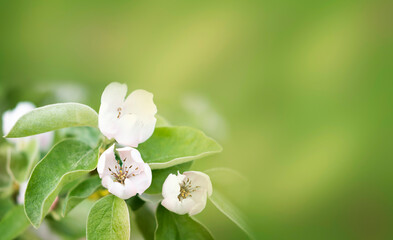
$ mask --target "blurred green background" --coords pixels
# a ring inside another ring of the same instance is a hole
[[[31,101],[40,106],[52,103],[74,101],[87,104],[98,110],[102,91],[108,83],[115,81],[127,83],[130,91],[140,88],[153,92],[159,113],[174,124],[194,126],[203,130],[223,145],[224,153],[196,162],[195,168],[201,170],[217,167],[228,167],[238,171],[249,179],[249,194],[234,186],[233,193],[239,197],[238,202],[258,239],[393,239],[393,148],[392,133],[393,114],[392,15],[393,5],[391,1],[207,1],[18,1],[2,0],[0,6],[0,112],[14,107],[18,101]],[[210,205],[199,217],[218,239],[246,239],[245,235]]]

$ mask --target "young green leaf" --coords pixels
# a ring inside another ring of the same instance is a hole
[[[161,128],[156,128],[152,136],[145,142],[139,145],[138,149],[140,152],[144,161],[150,165],[151,169],[159,169],[166,168],[183,163],[187,162],[222,151],[222,147],[217,142],[200,131],[189,127],[159,127]]]
[[[85,199],[91,195],[97,190],[100,188],[101,184],[101,179],[96,175],[91,177],[84,180],[71,190],[69,192],[66,197],[63,209],[62,215],[64,216],[76,206]]]
[[[156,216],[158,225],[155,234],[155,239],[158,240],[175,239],[179,240],[184,239],[213,239],[213,238],[209,231],[201,224],[192,218],[188,215],[179,215],[175,213],[169,211],[160,204],[159,204],[157,208]]]
[[[252,239],[254,238],[251,230],[246,221],[246,219],[238,208],[233,202],[235,197],[243,196],[241,197],[247,196],[247,192],[249,184],[247,180],[244,176],[235,171],[231,169],[221,168],[216,168],[205,171],[207,175],[208,174],[212,181],[213,187],[213,194],[209,198],[216,208],[220,211],[233,222],[241,229]]]
[[[3,240],[9,240],[14,239],[25,231],[30,224],[26,216],[22,205],[19,205],[14,207],[10,210],[8,212],[3,218],[0,222],[0,231],[1,235],[0,238]]]
[[[188,162],[170,167],[169,168],[159,169],[152,170],[152,181],[151,185],[144,193],[150,194],[154,194],[161,193],[163,184],[170,173],[171,174],[177,174],[178,171],[183,172],[189,170],[193,162],[191,161],[189,162]]]
[[[37,228],[48,211],[51,205],[62,188],[65,185],[82,176],[86,173],[95,169],[97,165],[98,157],[98,148],[93,149],[84,143],[76,140],[64,140],[53,147],[49,153],[37,164],[32,173],[27,186],[25,197],[25,208],[26,214],[33,226]]]
[[[87,222],[87,239],[101,240],[121,240],[130,238],[130,220],[129,215],[128,208],[125,202],[121,199],[113,195],[109,195],[96,202],[90,211]]]
[[[88,106],[77,103],[59,103],[38,108],[22,116],[15,124],[6,137],[7,138],[16,138],[28,136],[55,130],[68,127],[85,126],[98,127],[98,116],[96,112]]]

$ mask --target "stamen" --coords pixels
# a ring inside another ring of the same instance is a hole
[[[132,170],[132,166],[134,165],[126,166],[123,164],[121,166],[115,165],[115,169],[113,172],[112,169],[108,167],[108,169],[113,177],[114,178],[113,181],[118,182],[122,184],[124,184],[125,180],[130,177],[133,176],[135,176],[140,173],[139,172],[135,172],[136,168],[135,170]],[[124,158],[123,163],[126,161],[126,159],[125,159]],[[118,161],[117,163],[119,164]]]
[[[118,112],[117,118],[120,118],[122,109],[120,106],[117,110]]]
[[[184,199],[186,199],[188,197],[192,197],[191,193],[196,191],[199,187],[200,186],[192,187],[191,182],[191,181],[188,177],[185,181],[184,179],[183,182],[180,186],[180,194],[178,196],[178,200],[181,201]]]

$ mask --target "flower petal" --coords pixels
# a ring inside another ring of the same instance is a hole
[[[150,168],[148,164],[145,163],[143,167],[144,168],[142,172],[139,174],[130,177],[129,180],[137,190],[137,193],[142,194],[146,189],[150,187],[152,180],[152,173]]]
[[[102,133],[109,139],[114,138],[118,128],[117,123],[118,118],[117,117],[119,113],[118,110],[119,106],[121,109],[127,92],[127,85],[118,83],[117,82],[113,82],[106,87],[101,97],[101,104],[99,112],[99,128]]]
[[[187,213],[187,210],[183,209],[181,205],[181,202],[176,198],[178,197],[169,197],[171,198],[166,198],[162,200],[161,204],[170,211],[174,212],[178,214],[183,214]]]
[[[101,179],[102,178],[105,176],[111,176],[111,172],[109,170],[110,167],[112,170],[113,171],[118,164],[115,158],[114,151],[114,144],[106,150],[104,152],[100,157],[98,161],[97,167],[97,171]]]
[[[139,89],[132,92],[127,98],[124,103],[124,112],[127,114],[148,115],[153,115],[153,116],[157,113],[157,109],[156,106],[153,101],[153,94],[144,90]]]
[[[165,198],[161,203],[164,207],[171,211],[181,215],[188,213],[192,209],[195,204],[195,202],[190,198],[183,199],[182,201],[179,201],[177,197],[168,197],[170,198]]]
[[[102,182],[101,182],[104,187],[108,189],[110,188],[113,183],[113,180],[111,176],[106,175],[106,177],[105,175],[102,179]]]
[[[192,197],[190,197],[194,200],[195,204],[190,210],[189,213],[190,216],[195,215],[199,213],[205,208],[207,200],[207,192],[205,191],[196,191],[192,193]]]
[[[164,183],[162,189],[162,194],[164,198],[164,199],[169,198],[176,198],[177,200],[177,197],[180,193],[180,185],[178,180],[178,176],[177,176],[173,174],[169,174]],[[183,175],[181,176],[184,176],[183,178],[186,176]]]
[[[139,151],[136,149],[132,148],[131,153],[131,154],[133,161],[134,161],[138,163],[144,163],[144,162]]]
[[[108,187],[108,191],[114,195],[118,197],[123,199],[127,199],[136,195],[137,192],[135,187],[127,178],[124,183],[124,185],[118,182],[114,182]]]
[[[212,189],[212,184],[209,176],[206,174],[202,172],[196,171],[189,171],[182,173],[188,178],[191,180],[193,186],[200,186],[201,189],[206,189],[208,196],[211,196],[213,190]]]
[[[153,134],[156,122],[156,118],[152,115],[144,115],[130,114],[126,114],[117,121],[118,128],[116,133],[114,137],[118,143],[128,146],[137,147],[139,143],[141,143],[145,141]]]
[[[123,162],[123,164],[124,166],[129,168],[132,164],[133,160],[134,161],[131,155],[131,151],[134,150],[138,151],[137,150],[130,147],[124,147],[122,148],[118,148],[116,149],[119,154],[120,157]]]

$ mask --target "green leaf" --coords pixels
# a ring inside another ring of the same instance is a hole
[[[91,195],[97,190],[101,187],[101,180],[97,175],[94,176],[86,179],[80,183],[75,187],[71,190],[69,192],[66,197],[63,209],[62,215],[64,216],[68,214],[72,209],[85,199],[89,197]]]
[[[244,176],[233,170],[224,168],[216,168],[214,169],[210,169],[205,172],[211,179],[213,186],[213,194],[209,198],[216,208],[220,211],[226,216],[248,235],[252,239],[254,238],[251,230],[246,221],[246,218],[234,203],[236,199],[240,203],[239,198],[247,199],[248,191],[249,184],[247,180]]]
[[[108,195],[95,203],[90,212],[88,217],[87,226],[87,239],[91,239],[98,240],[102,239],[105,240],[115,240],[130,239],[130,220],[129,215],[128,208],[125,202],[121,199],[113,195]]]
[[[48,105],[43,107],[37,108],[21,117],[15,124],[6,137],[7,138],[16,138],[28,136],[55,130],[68,127],[85,126],[98,127],[98,116],[96,112],[88,106],[77,103],[60,103],[58,104]]]
[[[187,162],[222,151],[222,147],[217,142],[211,138],[206,136],[202,131],[188,127],[159,127],[161,128],[156,128],[152,136],[145,142],[139,145],[138,149],[140,152],[144,161],[148,163],[152,169],[162,169]]]
[[[73,138],[83,142],[87,144],[92,147],[94,147],[98,145],[101,137],[102,137],[101,133],[98,128],[86,127],[69,127],[71,128],[66,128],[57,130],[55,133],[55,141],[53,142],[58,142],[67,138]]]
[[[235,206],[217,190],[214,190],[214,191],[213,195],[209,198],[211,201],[217,208],[219,210],[225,215],[241,229],[251,238],[253,239],[254,238],[251,230],[245,220],[245,218],[242,213],[238,210],[236,206]]]
[[[98,148],[93,149],[84,143],[76,140],[64,140],[53,147],[49,153],[36,165],[29,180],[25,196],[25,210],[27,215],[33,226],[38,227],[42,221],[43,217],[47,214],[48,210],[63,186],[82,176],[86,173],[95,169],[98,161]]]
[[[138,230],[145,240],[153,240],[154,238],[154,234],[156,227],[156,223],[155,214],[153,210],[155,205],[147,203],[141,207],[134,211],[131,215],[131,226],[134,227],[132,233],[130,234],[132,234]],[[133,236],[131,235],[132,240]]]
[[[140,198],[138,193],[138,195],[136,195],[126,200],[125,201],[130,208],[134,211],[135,211],[142,207],[145,203],[145,201]]]
[[[177,174],[178,171],[183,172],[189,170],[193,162],[191,161],[192,162],[187,162],[182,164],[176,165],[172,167],[162,169],[158,169],[152,170],[152,181],[151,185],[144,193],[150,194],[154,194],[161,193],[163,184],[170,173],[171,174]]]
[[[155,240],[178,239],[178,240],[185,239],[213,239],[213,238],[209,231],[201,224],[192,218],[188,215],[179,215],[175,213],[169,211],[160,204],[158,204],[156,216],[158,225],[155,234]]]
[[[30,224],[26,216],[22,205],[18,205],[20,206],[16,206],[9,211],[0,222],[0,234],[1,232],[0,238],[3,240],[10,240],[15,238],[24,232]]]

